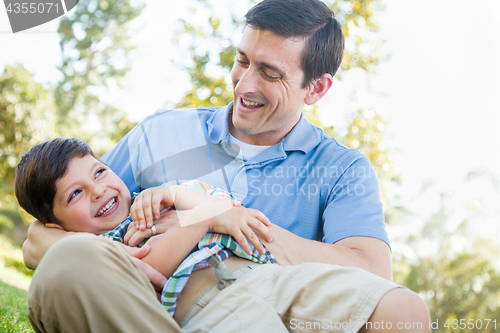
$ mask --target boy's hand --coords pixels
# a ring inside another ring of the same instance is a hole
[[[169,190],[168,186],[159,186],[142,191],[135,199],[130,210],[130,215],[134,222],[136,229],[143,231],[147,228],[150,229],[153,225],[153,219],[159,219],[161,210],[174,204],[173,199]]]
[[[267,227],[271,225],[270,221],[264,214],[257,210],[243,207],[236,202],[232,202],[234,207],[220,214],[213,217],[208,220],[209,230],[220,233],[229,234],[234,237],[247,254],[251,255],[252,252],[248,244],[247,240],[254,245],[257,250],[262,254],[264,254],[265,250],[258,237],[255,231],[257,231],[263,236],[266,241],[271,242],[273,239],[271,234]],[[217,204],[209,204],[212,205],[211,210],[215,208],[213,205],[219,205]]]
[[[172,227],[180,227],[179,222],[178,214],[181,213],[174,210],[171,210],[164,213],[162,213],[159,219],[155,219],[154,223],[156,230],[155,235],[162,234],[167,230]],[[127,231],[124,237],[124,244],[131,246],[137,246],[141,241],[145,239],[153,236],[151,227],[144,230],[138,230],[134,223],[130,223]]]

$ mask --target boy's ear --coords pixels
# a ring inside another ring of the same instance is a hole
[[[52,223],[46,223],[45,226],[49,228],[53,228],[60,229],[66,231],[60,224]]]
[[[328,91],[332,85],[333,81],[332,77],[329,73],[325,73],[318,79],[313,82],[309,92],[304,101],[306,105],[312,105],[319,101]]]

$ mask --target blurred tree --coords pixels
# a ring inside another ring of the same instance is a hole
[[[248,0],[231,7],[223,1],[203,0],[192,0],[188,2],[190,17],[179,21],[179,29],[175,42],[183,49],[188,51],[189,56],[178,62],[188,74],[193,88],[178,102],[177,107],[225,105],[233,100],[232,84],[229,75],[234,62],[239,33],[243,28],[243,14],[259,1]],[[341,128],[325,127],[321,121],[318,105],[305,108],[304,114],[312,123],[324,129],[327,134],[336,138],[344,145],[358,149],[369,158],[378,176],[387,223],[400,218],[405,211],[404,207],[399,204],[399,198],[396,188],[402,182],[402,177],[394,171],[390,156],[395,150],[388,145],[386,136],[388,121],[383,119],[381,115],[368,108],[361,108],[346,115],[345,125]],[[375,73],[375,69],[380,60],[378,53],[381,41],[375,38],[378,27],[375,20],[376,13],[384,9],[382,0],[353,1],[349,0],[325,1],[332,10],[343,27],[346,43],[344,58],[336,77],[341,80],[342,72],[357,69],[369,74]]]
[[[55,91],[55,97],[62,134],[66,136],[77,136],[88,143],[100,153],[107,151],[113,144],[132,128],[133,124],[128,121],[125,113],[113,106],[100,101],[98,95],[102,97],[110,85],[115,84],[119,87],[123,87],[123,81],[132,64],[129,53],[133,48],[130,39],[129,23],[141,13],[144,5],[132,0],[81,0],[73,13],[64,16],[61,20],[58,31],[61,37],[62,64],[59,68],[63,76]]]
[[[500,244],[487,219],[498,220],[498,212],[497,208],[487,209],[490,198],[484,197],[480,199],[475,198],[476,194],[467,198],[469,205],[457,205],[457,198],[462,197],[464,192],[471,194],[479,182],[487,179],[497,180],[490,183],[492,188],[481,187],[480,196],[486,191],[493,195],[499,193],[499,176],[486,170],[472,170],[462,188],[457,188],[455,193],[441,191],[437,208],[426,220],[423,226],[415,233],[404,235],[405,240],[399,242],[411,247],[416,256],[404,256],[398,253],[393,263],[395,282],[406,286],[420,294],[429,306],[433,323],[438,323],[436,332],[499,332],[500,301]],[[426,183],[422,195],[429,196],[437,191]],[[460,327],[460,318],[468,325]],[[492,319],[487,328],[485,319]],[[468,319],[472,319],[473,325],[469,325]],[[424,255],[418,255],[423,251],[428,253]],[[409,226],[401,226],[407,230]],[[464,206],[469,208],[464,211]]]
[[[500,313],[500,271],[491,264],[498,255],[498,243],[494,243],[491,239],[478,239],[472,248],[464,251],[457,251],[449,247],[442,248],[436,255],[419,258],[417,263],[409,264],[403,257],[394,267],[406,266],[407,275],[397,282],[402,284],[421,295],[428,305],[431,313],[432,322],[438,323],[435,332],[500,332],[500,324],[498,320]],[[460,319],[464,319],[465,324],[470,324],[467,320],[472,319],[473,325],[465,327],[460,327]],[[490,322],[486,330],[487,319],[496,320],[496,323]],[[496,247],[493,252],[492,246]]]
[[[14,193],[15,168],[22,154],[32,146],[56,135],[55,127],[56,119],[56,114],[51,91],[44,88],[40,83],[36,82],[32,74],[27,71],[22,65],[7,65],[0,77],[0,231],[10,230],[18,234],[16,226],[22,227],[23,221]],[[24,228],[21,235],[25,236]]]

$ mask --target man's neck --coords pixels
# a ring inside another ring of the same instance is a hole
[[[275,132],[271,132],[255,134],[247,134],[237,129],[234,125],[232,121],[232,109],[228,116],[228,128],[229,132],[232,136],[238,140],[247,144],[259,146],[271,146],[276,144],[282,140],[293,128],[296,124],[285,133],[280,135]]]

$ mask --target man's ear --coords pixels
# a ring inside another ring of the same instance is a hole
[[[53,228],[60,229],[66,231],[60,224],[52,223],[46,223],[45,226],[49,228]]]
[[[310,88],[310,90],[304,101],[306,105],[312,105],[319,101],[328,91],[332,85],[333,81],[332,77],[329,73],[324,73],[319,79],[315,80]]]

